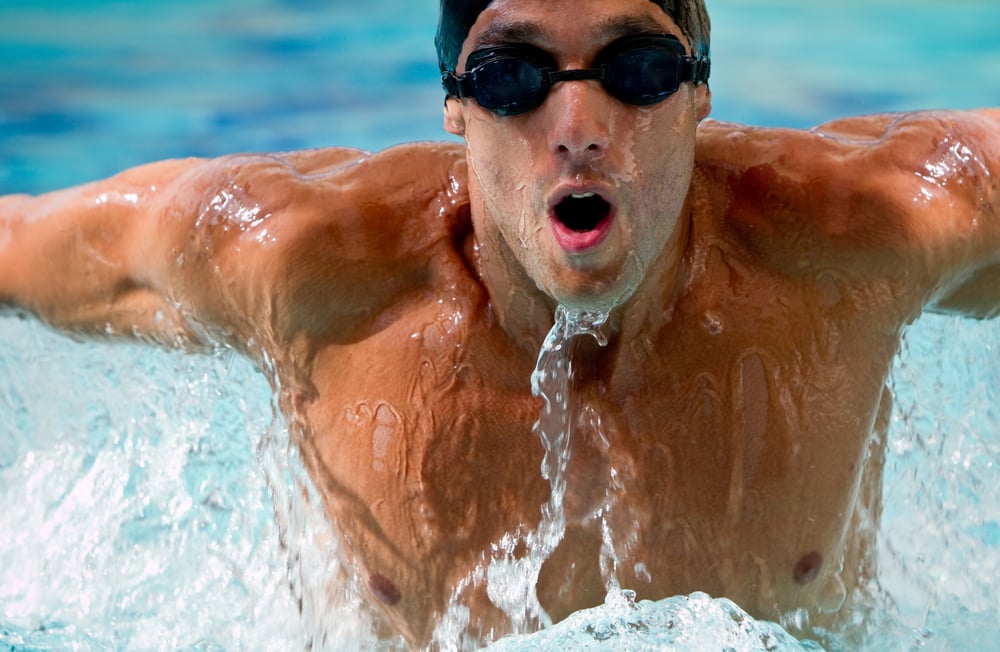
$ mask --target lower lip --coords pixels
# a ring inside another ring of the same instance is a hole
[[[566,251],[573,254],[583,254],[599,246],[606,238],[610,232],[614,214],[609,213],[604,219],[600,221],[594,229],[585,232],[575,231],[566,227],[563,223],[554,216],[550,216],[550,221],[555,238],[558,244]]]

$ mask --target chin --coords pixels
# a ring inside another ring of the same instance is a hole
[[[646,268],[639,255],[621,255],[621,250],[600,252],[596,255],[575,257],[566,255],[560,248],[553,253],[535,258],[534,265],[525,268],[540,291],[549,297],[550,301],[573,311],[609,313],[620,307],[631,299],[645,276]]]
[[[592,283],[572,288],[563,288],[559,291],[548,294],[559,304],[572,311],[592,313],[609,313],[626,303],[633,295],[635,290],[635,284],[620,281],[612,285],[596,284]]]

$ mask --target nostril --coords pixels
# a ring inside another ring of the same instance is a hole
[[[604,149],[598,143],[592,143],[579,150],[587,153],[598,154]],[[577,148],[572,148],[564,144],[560,144],[557,148],[559,153],[566,154],[577,151]]]

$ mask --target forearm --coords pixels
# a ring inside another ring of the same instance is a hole
[[[189,337],[187,326],[160,288],[154,287],[143,275],[142,262],[154,253],[149,242],[143,242],[144,224],[149,221],[157,203],[157,187],[149,179],[170,176],[171,164],[160,164],[125,173],[109,180],[33,197],[21,195],[0,198],[0,306],[28,311],[58,328],[89,335],[124,335],[179,342]]]

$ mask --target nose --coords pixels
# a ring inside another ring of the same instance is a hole
[[[581,161],[596,158],[606,153],[610,139],[611,99],[596,80],[570,80],[558,83],[553,87],[547,100],[545,108],[549,122],[549,148],[557,156]]]

